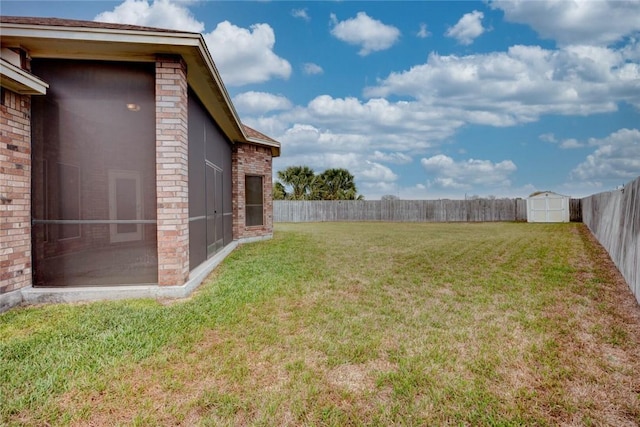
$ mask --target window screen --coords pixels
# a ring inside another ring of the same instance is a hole
[[[245,181],[246,209],[246,226],[256,226],[263,225],[263,176],[246,176]]]

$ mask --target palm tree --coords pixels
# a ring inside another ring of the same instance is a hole
[[[319,186],[322,200],[351,200],[362,199],[357,194],[354,177],[348,170],[339,168],[334,168],[332,169],[328,169],[319,175]]]
[[[273,199],[276,200],[282,200],[286,199],[286,190],[284,186],[281,182],[277,181],[276,181],[273,188]]]
[[[313,170],[307,166],[291,166],[282,171],[278,171],[278,178],[284,186],[292,187],[291,193],[286,193],[286,198],[296,200],[306,200],[310,199],[316,176]]]

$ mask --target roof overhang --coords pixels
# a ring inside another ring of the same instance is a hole
[[[188,84],[231,142],[244,142],[272,147],[273,156],[278,156],[280,151],[280,143],[250,138],[245,132],[240,120],[204,40],[202,34],[149,29],[128,29],[90,27],[69,25],[69,26],[4,22],[0,24],[2,30],[1,47],[18,48],[26,50],[32,58],[155,62],[158,55],[180,55],[187,65]]]
[[[280,155],[280,145],[278,142],[259,139],[251,137],[248,137],[247,140],[248,143],[269,147],[271,151],[273,157],[279,157]]]
[[[14,92],[24,95],[45,95],[48,87],[48,84],[37,77],[25,71],[2,58],[0,58],[0,68],[1,86]]]

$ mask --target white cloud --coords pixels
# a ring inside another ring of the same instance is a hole
[[[386,78],[378,81],[377,86],[365,88],[365,95],[371,97],[387,97],[393,95],[415,98],[419,103],[413,107],[425,110],[429,108],[452,108],[453,116],[469,123],[504,126],[535,121],[543,114],[586,115],[617,110],[617,103],[625,101],[640,107],[640,65],[630,62],[623,52],[601,47],[573,46],[558,50],[547,50],[540,47],[515,45],[506,51],[463,56],[430,54],[426,63],[415,66],[406,71],[392,73]]]
[[[592,181],[571,181],[560,185],[556,192],[563,194],[568,195],[572,198],[581,198],[605,191],[613,190],[620,183],[618,182],[607,187],[606,188],[602,182]],[[535,190],[543,191],[549,189],[537,189]]]
[[[573,138],[566,139],[562,140],[558,140],[553,133],[546,133],[548,134],[543,134],[539,136],[540,140],[554,144],[558,144],[559,147],[563,149],[570,149],[581,148],[585,146],[585,144]]]
[[[292,104],[286,97],[263,92],[248,91],[237,95],[233,98],[233,105],[238,109],[241,114],[263,114],[270,111],[285,110],[292,108]]]
[[[602,139],[591,138],[587,143],[598,148],[591,154],[571,172],[572,179],[592,182],[611,181],[618,181],[622,184],[640,175],[640,129],[621,129]]]
[[[410,153],[423,152],[452,134],[463,122],[451,120],[447,111],[416,111],[410,103],[374,99],[364,102],[356,98],[334,98],[328,95],[320,95],[305,105],[272,115],[268,118],[242,118],[247,124],[263,131],[281,142],[283,149],[283,156],[274,160],[274,171],[280,170],[291,165],[306,164],[319,171],[332,167],[344,167],[354,174],[359,191],[369,198],[379,197],[384,194],[407,194],[397,183],[402,170],[412,166]]]
[[[334,153],[336,152],[323,152],[316,154],[312,154],[301,152],[288,154],[286,158],[278,158],[274,159],[274,171],[280,170],[292,165],[307,165],[317,172],[325,170],[329,168],[343,168],[348,170],[356,177],[356,186],[373,186],[383,183],[390,184],[398,179],[398,175],[393,172],[389,167],[364,159],[360,153],[356,152]]]
[[[517,0],[494,0],[490,4],[492,8],[503,10],[507,21],[525,24],[530,26],[543,37],[556,40],[560,45],[579,44],[604,45],[605,46],[620,40],[624,37],[640,32],[640,4],[637,0],[627,1],[612,0],[606,1],[577,0],[573,1],[561,0],[539,0],[535,1]]]
[[[431,34],[427,29],[427,25],[424,23],[422,23],[421,22],[419,31],[416,34],[417,37],[422,38],[426,38],[430,36]]]
[[[230,86],[239,86],[252,83],[261,83],[274,78],[287,79],[291,73],[291,66],[288,61],[280,57],[274,52],[275,36],[273,29],[267,24],[254,24],[248,29],[236,26],[227,21],[218,24],[214,30],[203,35],[213,58],[223,78],[224,83]],[[102,13],[96,16],[96,21],[158,27],[191,32],[202,33],[206,30],[204,24],[196,19],[187,7],[188,1],[157,0],[150,2],[146,0],[126,0],[111,11]]]
[[[455,38],[460,44],[467,45],[472,44],[475,39],[485,32],[485,29],[482,25],[482,19],[484,18],[484,14],[479,11],[475,10],[462,16],[458,23],[448,29],[445,34],[448,37]]]
[[[277,138],[283,145],[287,147],[287,156],[301,152],[309,152],[314,153],[322,150],[313,150],[318,144],[322,135],[321,130],[311,125],[307,124],[295,123]]]
[[[331,130],[325,129],[323,130],[313,125],[300,123],[295,123],[282,134],[277,139],[286,145],[288,153],[295,154],[301,152],[309,153],[319,159],[328,153],[343,155],[346,153],[355,152],[364,153],[369,149],[371,139],[366,135],[354,133],[337,133]]]
[[[291,11],[291,15],[296,18],[302,19],[307,22],[311,19],[308,14],[306,8],[301,8],[303,9],[294,9]]]
[[[365,189],[369,189],[394,182],[398,179],[398,175],[388,166],[384,165],[379,161],[388,160],[393,160],[389,163],[405,163],[409,157],[401,153],[395,153],[383,154],[375,149],[373,156],[369,155],[373,143],[371,137],[367,135],[352,133],[338,133],[307,124],[296,123],[277,138],[286,150],[286,157],[274,159],[274,171],[279,170],[291,165],[304,164],[319,172],[328,168],[347,168],[355,177],[361,193]]]
[[[378,163],[366,160],[364,168],[358,173],[363,179],[364,181],[383,182],[391,182],[397,180],[398,176],[388,167]]]
[[[303,72],[308,75],[314,75],[321,74],[324,72],[323,68],[318,65],[314,63],[307,63],[303,64]]]
[[[559,147],[563,149],[571,149],[580,148],[584,147],[584,144],[575,139],[571,138],[570,139],[566,139],[560,142]]]
[[[398,196],[401,188],[396,182],[365,182],[361,184],[357,184],[359,192],[366,194],[366,200],[376,200],[380,198],[385,195],[393,195]]]
[[[232,86],[239,86],[251,83],[261,83],[276,77],[288,79],[291,73],[291,66],[289,62],[275,54],[273,50],[275,43],[275,35],[273,29],[267,24],[254,24],[248,29],[236,26],[227,21],[223,21],[211,32],[204,35],[205,39],[213,57],[220,70],[225,84]]]
[[[504,160],[498,163],[494,163],[488,160],[481,160],[471,159],[464,161],[456,162],[453,158],[440,154],[435,156],[421,159],[421,164],[428,173],[436,176],[430,182],[439,187],[455,189],[459,190],[466,189],[470,189],[477,186],[496,186],[506,187],[510,186],[509,175],[516,171],[517,167],[511,160]]]
[[[396,164],[406,164],[412,162],[412,158],[408,155],[404,153],[400,152],[383,152],[376,149],[373,154],[369,158],[374,161]]]
[[[397,146],[402,146],[405,151],[418,150],[431,147],[435,141],[440,141],[449,136],[460,126],[464,124],[462,120],[452,118],[448,109],[426,109],[408,102],[390,102],[385,99],[377,98],[364,102],[354,97],[342,98],[334,98],[328,95],[321,95],[310,101],[306,107],[300,107],[279,115],[280,120],[291,123],[309,123],[320,128],[329,129],[336,134],[356,134],[364,136],[380,150],[398,151]]]
[[[150,3],[146,0],[126,0],[111,11],[102,12],[94,18],[95,21],[154,27],[161,28],[199,33],[204,32],[204,24],[196,19],[188,9],[181,5],[169,0],[157,0]]]
[[[338,21],[335,14],[331,14],[331,20],[333,27],[331,30],[331,34],[338,39],[353,45],[357,45],[361,47],[358,55],[365,56],[376,51],[386,50],[396,43],[400,36],[400,32],[396,27],[383,24],[381,21],[373,19],[364,12],[358,12],[356,17],[343,21]]]
[[[358,166],[361,162],[357,153],[325,153],[322,157],[323,161],[317,163],[324,165],[316,167],[320,172],[329,168],[343,168],[352,171],[358,168]]]
[[[557,141],[557,139],[553,133],[547,133],[539,136],[539,139],[545,142],[554,143],[558,142]]]

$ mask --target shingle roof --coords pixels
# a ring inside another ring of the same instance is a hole
[[[242,124],[243,127],[246,135],[251,138],[262,140],[268,142],[278,143],[279,142],[275,140],[250,127],[244,124]]]
[[[161,28],[148,27],[135,25],[121,24],[101,22],[78,20],[44,17],[31,17],[9,16],[0,16],[0,23],[31,25],[56,26],[88,28],[122,30],[130,30],[160,32],[197,34],[197,33]]]

